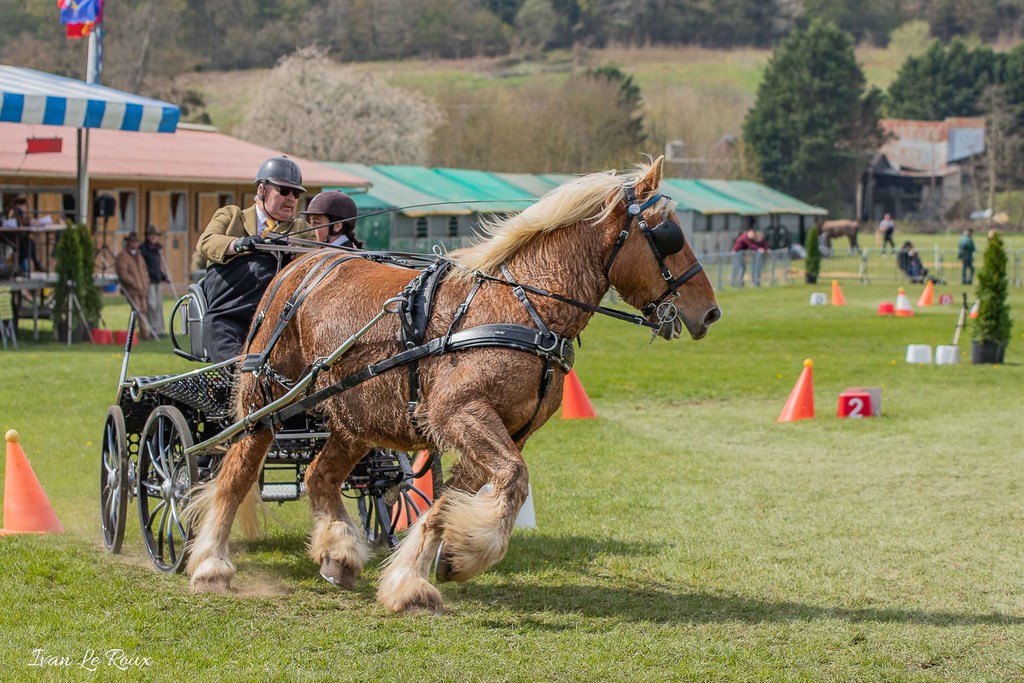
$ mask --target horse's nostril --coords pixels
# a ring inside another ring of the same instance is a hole
[[[716,306],[709,311],[706,315],[704,322],[705,326],[709,326],[716,322],[721,318],[722,314],[720,308]]]

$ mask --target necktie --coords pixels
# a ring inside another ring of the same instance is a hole
[[[267,217],[265,221],[265,227],[264,232],[273,232],[278,224],[276,220],[272,218]]]

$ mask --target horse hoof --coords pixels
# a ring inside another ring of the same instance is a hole
[[[427,581],[420,579],[406,584],[393,593],[384,595],[378,590],[378,600],[384,607],[393,612],[405,614],[430,613],[438,615],[446,614],[446,611],[443,606],[443,599],[439,591]]]
[[[321,562],[320,569],[320,576],[326,581],[334,585],[347,590],[352,590],[355,586],[356,571],[329,556],[324,556]]]
[[[432,601],[407,605],[403,608],[402,613],[408,615],[421,614],[419,613],[430,614],[441,616],[448,613],[441,603],[436,603]]]
[[[231,589],[230,583],[230,579],[219,576],[214,576],[206,578],[193,577],[190,583],[191,589],[194,593],[202,593],[225,594],[229,593]]]

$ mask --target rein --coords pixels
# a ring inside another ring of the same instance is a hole
[[[620,232],[604,269],[604,275],[607,280],[614,262],[629,235],[635,218],[654,255],[667,286],[665,292],[642,308],[643,315],[630,314],[608,307],[590,304],[567,296],[515,281],[506,267],[502,267],[504,279],[478,272],[474,274],[478,281],[488,281],[511,287],[515,290],[525,291],[565,303],[594,314],[600,314],[651,329],[655,334],[667,324],[671,324],[679,315],[673,300],[679,296],[678,288],[704,270],[699,260],[678,277],[674,277],[665,262],[665,256],[676,253],[684,247],[682,230],[677,224],[666,221],[651,229],[643,217],[642,213],[662,199],[671,199],[658,190],[642,204],[637,202],[634,185],[627,185],[624,189],[626,195],[627,209],[626,223]],[[656,313],[658,318],[657,322],[651,322],[646,318]]]

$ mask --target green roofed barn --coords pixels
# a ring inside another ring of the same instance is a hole
[[[325,164],[369,181],[372,185],[367,192],[352,194],[360,215],[357,225],[357,233],[365,242],[368,249],[426,252],[435,244],[443,244],[451,249],[460,245],[459,233],[469,232],[472,215],[469,205],[444,201],[435,195],[425,193],[378,170],[384,167],[372,167],[361,164],[325,162]]]
[[[367,192],[353,195],[361,216],[356,230],[369,248],[428,253],[434,245],[456,248],[464,245],[477,234],[480,220],[519,212],[555,188],[577,176],[561,174],[492,173],[480,170],[408,166],[368,165],[325,162],[329,166],[368,181],[372,185]],[[664,178],[663,191],[675,200],[682,227],[698,255],[727,253],[739,232],[750,225],[764,231],[775,249],[802,240],[811,221],[827,214],[825,210],[751,181]]]

